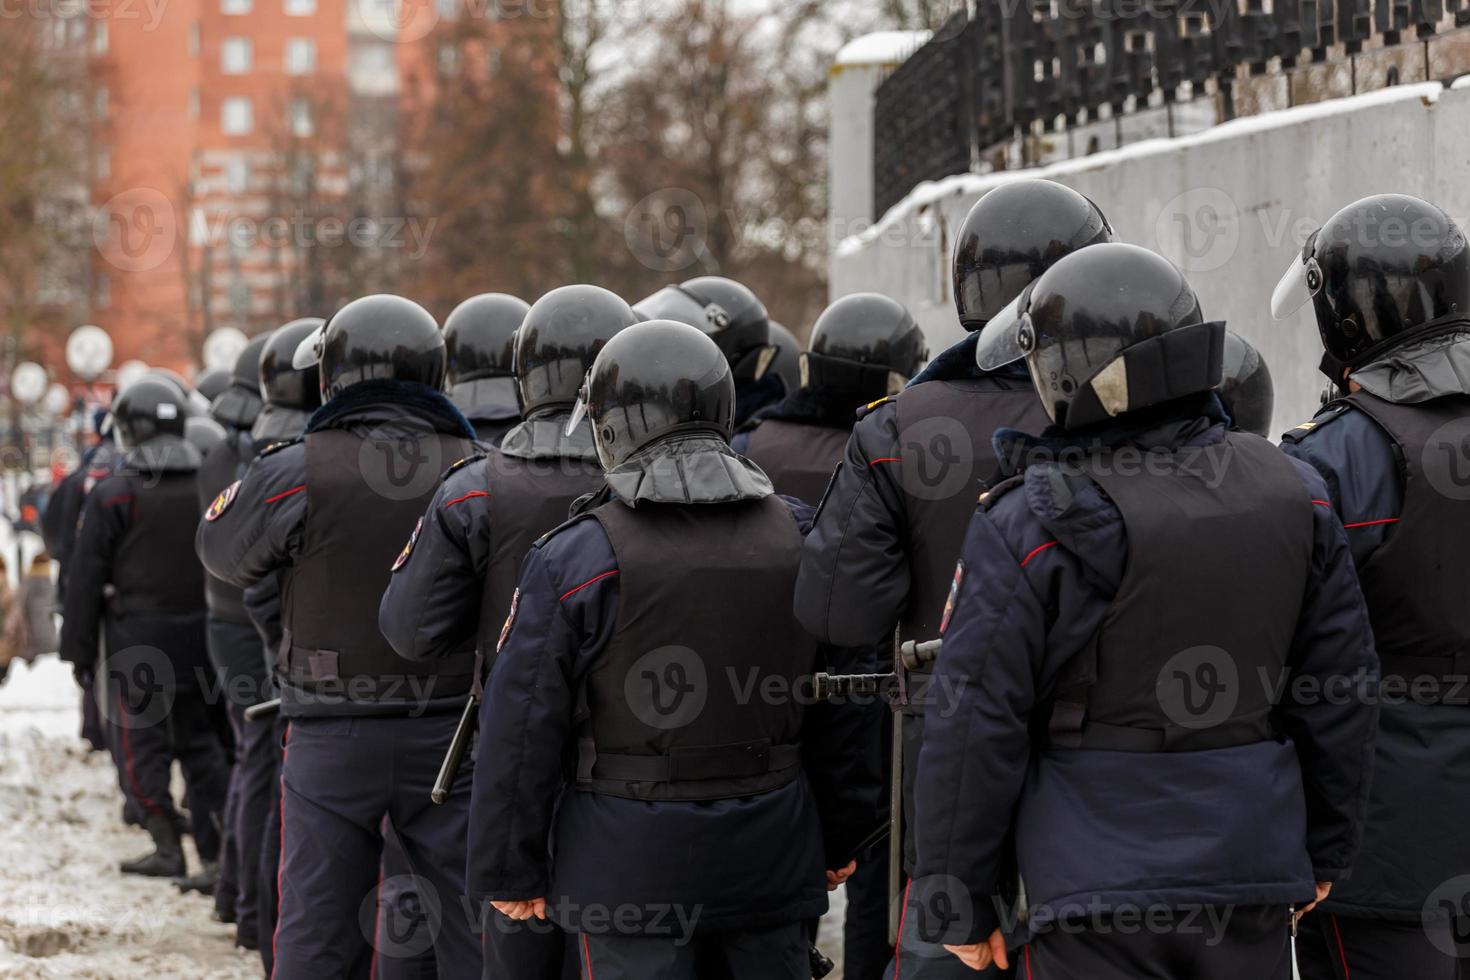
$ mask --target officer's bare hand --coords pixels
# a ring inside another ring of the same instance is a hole
[[[854,874],[857,868],[855,859],[839,870],[826,872],[827,890],[831,892],[844,883]]]
[[[1009,968],[1008,956],[1004,937],[998,928],[991,935],[986,942],[962,946],[945,945],[945,949],[959,958],[969,968],[976,971],[984,970],[994,963],[1005,970]]]
[[[1328,897],[1332,888],[1332,883],[1328,882],[1316,882],[1316,897],[1314,901],[1298,911],[1296,915],[1297,920],[1311,911],[1319,904]]]
[[[506,902],[492,901],[492,906],[503,915],[513,920],[520,921],[527,920],[533,916],[539,919],[546,919],[546,903],[544,898],[537,898],[531,900]]]

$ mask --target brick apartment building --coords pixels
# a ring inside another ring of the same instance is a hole
[[[392,0],[102,0],[64,24],[52,24],[57,43],[85,55],[87,96],[93,110],[90,137],[91,262],[69,316],[104,326],[115,340],[115,364],[133,358],[182,370],[197,365],[204,337],[215,328],[234,327],[252,335],[298,315],[327,313],[355,294],[391,286],[397,266],[407,258],[399,171],[413,155],[401,144],[402,122],[433,94],[435,76],[460,68],[460,59],[443,39],[460,18],[497,16],[493,0]],[[497,43],[518,43],[513,20],[489,28]]]

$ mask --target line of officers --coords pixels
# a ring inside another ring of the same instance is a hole
[[[908,311],[879,294],[847,296],[822,313],[799,359],[749,288],[711,276],[668,287],[634,306],[595,285],[562,286],[528,306],[498,293],[468,299],[441,326],[407,298],[374,295],[255,340],[210,408],[211,431],[177,380],[154,375],[118,395],[105,439],[76,475],[80,528],[65,550],[63,655],[94,690],[127,805],[155,848],[124,871],[182,876],[181,833],[192,834],[218,909],[276,977],[807,978],[826,969],[811,940],[832,889],[847,884],[844,969],[849,980],[1013,975],[1032,980],[1275,978],[1448,978],[1461,977],[1470,909],[1470,697],[1470,253],[1459,227],[1435,205],[1386,194],[1351,203],[1312,235],[1271,298],[1278,321],[1310,302],[1331,387],[1320,414],[1271,445],[1272,381],[1258,352],[1207,316],[1178,268],[1117,236],[1094,203],[1055,182],[1016,179],[985,194],[958,231],[953,292],[965,339],[931,359]],[[464,717],[479,724],[469,758],[439,770]],[[180,820],[167,781],[174,758],[186,775],[189,821]]]

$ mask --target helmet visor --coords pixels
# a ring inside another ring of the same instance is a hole
[[[1279,321],[1287,319],[1313,298],[1322,287],[1323,281],[1321,270],[1313,253],[1315,234],[1308,241],[1302,253],[1293,259],[1281,277],[1272,294],[1271,311],[1273,318]]]
[[[1022,300],[1029,298],[1029,291],[1024,291],[986,323],[979,333],[976,350],[976,364],[983,370],[994,370],[1022,359],[1026,353],[1021,344],[1022,327],[1025,317],[1021,310]]]
[[[296,370],[306,370],[318,364],[320,360],[325,324],[323,324],[306,336],[298,345],[293,355],[292,366]]]
[[[691,325],[708,332],[714,329],[707,314],[707,306],[676,286],[667,286],[633,305],[634,312],[643,320],[667,319]]]
[[[564,436],[570,437],[588,414],[587,409],[590,393],[590,371],[585,377],[572,411],[564,428]]]

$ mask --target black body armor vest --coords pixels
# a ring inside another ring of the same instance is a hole
[[[160,613],[171,614],[199,612],[205,608],[205,572],[193,545],[201,514],[193,472],[169,472],[145,475],[127,474],[132,495],[131,522],[114,555],[111,582],[117,592],[109,601],[109,609],[120,615]]]
[[[479,635],[479,655],[492,663],[502,626],[518,581],[522,559],[539,537],[566,521],[573,501],[603,487],[603,471],[596,460],[557,457],[529,459],[492,452],[487,457],[491,547],[490,563],[484,584]]]
[[[820,501],[839,462],[843,459],[851,430],[813,424],[803,424],[780,419],[768,419],[761,422],[751,432],[745,455],[762,469],[770,479],[776,492],[815,505]]]
[[[1313,555],[1313,502],[1291,461],[1269,442],[1253,435],[1232,432],[1221,445],[1123,456],[1116,452],[1092,457],[1082,467],[1115,504],[1123,518],[1129,551],[1123,579],[1091,645],[1065,669],[1051,717],[1051,743],[1062,747],[1147,752],[1202,750],[1250,744],[1274,738],[1272,714],[1287,664]]]
[[[237,431],[231,431],[225,442],[206,454],[197,472],[197,494],[201,511],[207,509],[219,493],[239,479],[240,469],[254,456],[254,446],[248,435]],[[243,590],[206,572],[206,597],[210,613],[217,619],[236,624],[249,624],[250,620],[245,608]]]
[[[325,430],[305,436],[308,507],[300,556],[283,577],[282,590],[284,635],[278,667],[292,687],[330,697],[346,695],[352,701],[400,698],[408,695],[403,682],[409,677],[434,677],[428,696],[434,699],[469,693],[473,674],[473,648],[435,662],[410,661],[397,655],[378,629],[378,611],[395,560],[426,510],[438,485],[430,482],[421,493],[403,497],[378,492],[365,478],[360,457],[364,439],[346,430]],[[472,451],[469,439],[436,432],[417,436],[420,443],[436,439],[439,446],[420,449],[420,455],[432,459],[458,459]]]
[[[995,391],[969,391],[942,381],[927,382],[905,390],[893,400],[897,409],[900,480],[907,520],[907,554],[910,576],[909,599],[898,627],[899,641],[915,640],[921,642],[938,638],[943,615],[967,529],[982,490],[998,481],[1001,467],[991,441],[996,430],[1005,427],[1039,433],[1049,422],[1030,382],[995,379],[1005,388]],[[905,677],[904,712],[920,716],[930,671],[907,671]]]
[[[787,508],[770,495],[759,500],[703,505],[642,504],[635,510],[613,500],[592,512],[607,534],[617,558],[619,601],[613,637],[585,678],[579,693],[580,733],[577,788],[631,799],[692,801],[732,798],[769,792],[794,780],[800,772],[801,690],[816,669],[817,648],[790,612],[802,538]],[[780,688],[779,697],[766,696],[767,686]]]
[[[1361,390],[1342,399],[1374,420],[1393,439],[1404,480],[1403,509],[1388,538],[1358,570],[1385,676],[1461,679],[1470,674],[1470,608],[1464,584],[1470,580],[1470,437],[1470,395],[1451,395],[1416,404],[1394,404]]]

